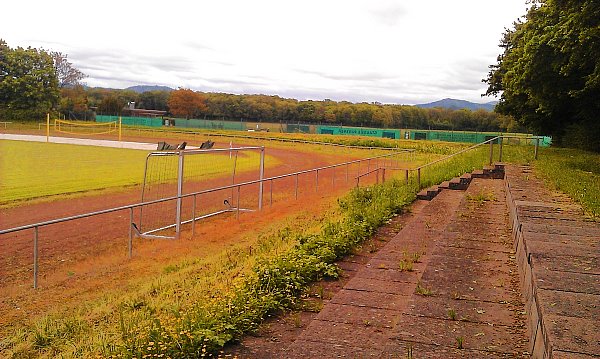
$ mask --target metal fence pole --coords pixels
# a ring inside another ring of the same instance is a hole
[[[176,221],[176,226],[175,231],[176,229],[175,239],[179,239],[180,236],[181,226],[182,198],[183,186],[184,155],[182,149],[178,153],[178,173],[177,194],[177,198]]]
[[[538,160],[538,152],[539,142],[539,138],[536,138],[534,153],[534,159]]]
[[[417,171],[417,184],[419,189],[420,189],[421,181],[421,168],[418,168]]]
[[[258,203],[259,209],[260,211],[262,209],[263,199],[263,186],[264,172],[264,168],[265,150],[263,146],[261,149],[260,157],[260,161],[259,178],[260,179],[259,186],[259,199]]]
[[[407,168],[405,171],[405,181],[407,185],[409,182],[409,171]]]
[[[33,274],[34,278],[33,279],[33,288],[36,289],[38,288],[38,235],[38,226],[37,226],[35,227],[34,228],[34,248],[33,259],[34,263]]]
[[[296,174],[295,177],[295,198],[297,201],[298,197],[298,174]]]
[[[493,141],[490,141],[489,144],[490,144],[489,149],[489,165],[492,165],[493,161]]]
[[[386,171],[385,167],[383,168],[382,169],[382,183],[385,183],[385,171]]]
[[[346,164],[346,182],[348,182],[349,176],[349,164]]]
[[[240,211],[240,187],[238,184],[237,189],[237,208],[236,219],[238,219],[239,221]]]
[[[335,188],[335,167],[333,167],[332,170],[332,187]]]
[[[128,258],[131,259],[132,257],[133,237],[133,227],[134,223],[133,216],[133,207],[131,207],[129,213],[130,211],[129,229],[128,248]]]
[[[502,162],[503,152],[503,137],[500,137],[499,142],[500,140],[499,147],[499,162]]]
[[[273,181],[271,178],[270,183],[270,206],[272,206],[273,202]]]
[[[195,234],[195,229],[196,211],[196,195],[194,195],[193,198],[192,217],[192,238]]]

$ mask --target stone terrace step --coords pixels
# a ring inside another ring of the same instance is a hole
[[[600,356],[600,335],[597,327],[600,322],[600,284],[599,271],[600,253],[598,249],[600,245],[600,223],[584,222],[581,210],[568,198],[551,193],[545,189],[542,182],[533,176],[529,167],[509,166],[506,170],[507,195],[513,227],[512,236],[517,253],[517,257],[530,328],[530,350],[535,358],[591,358]]]
[[[519,294],[513,287],[518,282],[516,266],[512,252],[505,204],[487,201],[479,207],[474,206],[463,191],[442,191],[403,227],[401,231],[382,248],[327,304],[290,347],[281,352],[281,357],[292,358],[339,357],[354,358],[404,358],[409,351],[414,351],[414,358],[477,358],[519,356],[525,351],[523,321],[518,315],[525,309],[519,303]],[[487,240],[469,229],[472,223],[477,231],[483,221],[489,221],[489,216],[502,217],[503,230],[492,232]],[[503,198],[503,182],[495,180],[476,180],[466,193],[492,190],[497,198]],[[432,290],[431,295],[418,295],[426,290]],[[449,228],[460,228],[450,233]],[[459,337],[463,345],[458,346]]]
[[[390,357],[406,357],[409,348],[413,348],[414,358],[475,358],[498,357],[527,357],[526,346],[525,321],[521,314],[525,309],[520,299],[516,264],[511,247],[506,206],[503,201],[486,201],[480,206],[468,199],[482,192],[493,193],[495,198],[504,198],[503,180],[474,179],[469,187],[450,224],[434,247],[419,284],[423,289],[420,293],[414,292],[410,301],[411,305],[403,320],[396,325],[386,353]],[[492,231],[490,226],[487,237],[480,234],[481,223],[487,223],[494,217],[494,223],[503,224]]]
[[[403,227],[401,231],[371,258],[355,275],[327,304],[290,347],[284,350],[280,357],[291,358],[316,358],[342,357],[353,358],[372,357],[379,358],[384,357],[391,337],[395,335],[393,329],[398,323],[404,320],[405,313],[409,308],[409,301],[428,262],[428,254],[441,238],[444,229],[450,221],[464,195],[463,191],[444,191],[429,202]],[[415,263],[412,271],[400,271],[400,262],[410,253],[421,253],[419,263]]]

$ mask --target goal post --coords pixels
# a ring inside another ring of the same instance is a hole
[[[142,205],[139,210],[139,220],[135,226],[138,236],[145,238],[179,239],[183,225],[191,223],[193,234],[196,221],[221,214],[232,213],[238,216],[240,212],[254,211],[262,209],[264,166],[264,147],[234,147],[215,149],[194,149],[154,152],[147,155],[141,197]]]

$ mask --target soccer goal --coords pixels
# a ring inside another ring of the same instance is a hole
[[[182,225],[191,224],[193,234],[196,221],[221,214],[232,213],[239,217],[240,212],[253,211],[262,208],[262,197],[263,185],[261,181],[264,177],[264,147],[236,147],[216,149],[196,149],[153,152],[147,155],[141,197],[142,205],[139,211],[139,220],[136,225],[137,235],[143,238],[179,239]]]
[[[87,136],[102,135],[114,133],[118,135],[120,141],[121,139],[121,121],[101,122],[73,121],[56,119],[55,118],[53,126],[54,131],[58,133],[63,133],[71,135],[80,135]],[[46,126],[50,126],[49,122]]]

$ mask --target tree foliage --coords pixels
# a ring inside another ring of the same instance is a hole
[[[168,105],[171,113],[176,116],[181,116],[187,119],[199,116],[206,110],[205,98],[203,94],[191,90],[189,89],[181,88],[175,91],[172,91],[168,100]]]
[[[0,117],[8,119],[28,119],[41,117],[57,105],[59,98],[58,83],[51,56],[46,51],[33,48],[23,48],[19,47],[12,49],[0,38]]]
[[[71,62],[68,61],[68,55],[60,52],[51,52],[50,55],[52,56],[58,79],[59,86],[60,88],[69,87],[73,87],[80,84],[80,81],[86,77],[88,77],[85,74],[73,66]]]
[[[500,46],[504,51],[498,58],[498,63],[492,66],[486,81],[489,86],[486,94],[501,94],[501,99],[496,108],[498,112],[514,116],[518,121],[537,132],[554,135],[556,143],[600,151],[600,100],[600,6],[597,0],[539,0],[534,3],[523,21],[516,22],[513,29],[509,29],[504,33]]]

